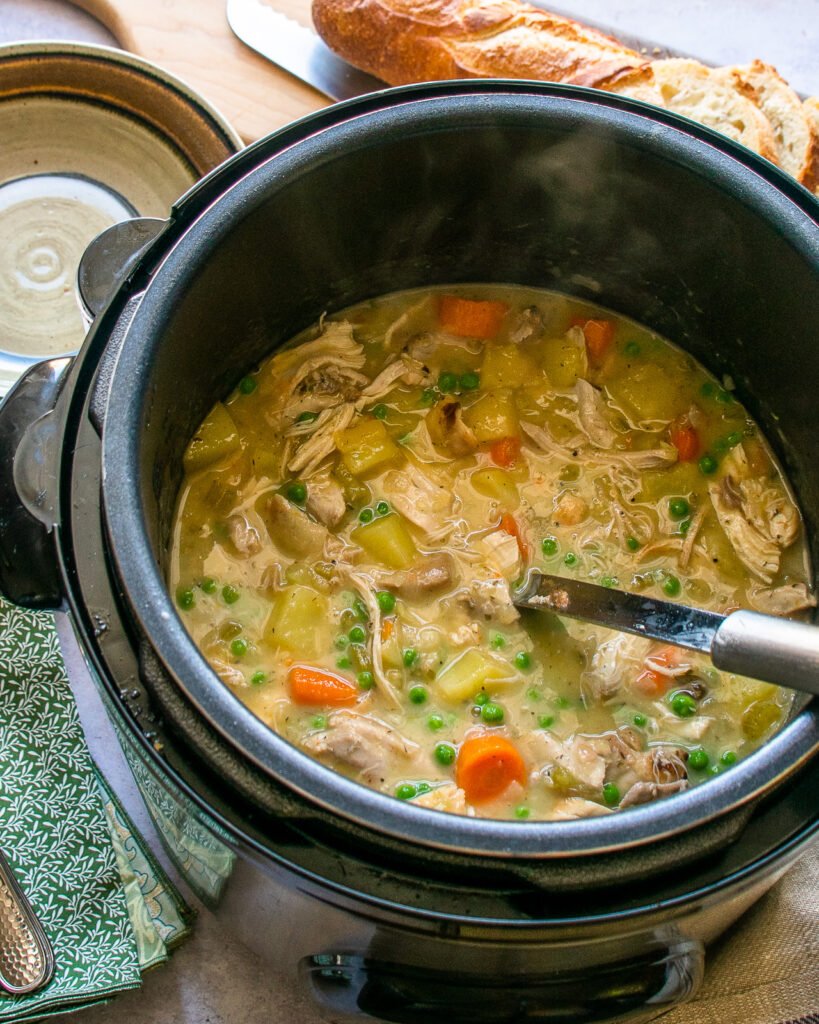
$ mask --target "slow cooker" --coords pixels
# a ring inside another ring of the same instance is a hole
[[[649,1019],[697,991],[708,945],[783,874],[819,833],[819,705],[802,700],[790,722],[758,752],[700,788],[620,814],[571,822],[503,822],[447,815],[403,803],[338,776],[270,731],[222,685],[191,642],[164,588],[164,568],[183,450],[208,408],[266,354],[320,316],[373,295],[434,283],[505,282],[551,288],[610,307],[675,341],[718,375],[728,374],[780,457],[806,516],[814,563],[819,541],[819,466],[814,455],[819,419],[812,382],[819,380],[819,354],[811,327],[819,321],[819,203],[777,168],[713,132],[635,101],[590,90],[527,82],[471,81],[389,90],[330,108],[287,127],[233,157],[181,198],[167,221],[142,223],[91,246],[83,273],[87,302],[98,314],[79,356],[35,365],[0,407],[0,434],[5,453],[0,481],[0,589],[15,602],[38,608],[67,607],[144,798],[178,867],[195,891],[245,940],[280,969],[299,973],[329,1021],[568,1022]]]

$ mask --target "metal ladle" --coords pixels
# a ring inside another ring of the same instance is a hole
[[[1,851],[0,854],[0,989],[12,995],[24,995],[35,991],[49,982],[53,974],[55,965],[53,949],[41,925]]]
[[[691,608],[684,605],[531,570],[522,586],[512,594],[517,607],[545,610],[709,654],[716,668],[819,696],[819,626],[740,609],[725,616],[714,612]]]

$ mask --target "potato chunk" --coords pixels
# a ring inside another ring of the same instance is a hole
[[[342,460],[349,472],[355,476],[365,475],[397,457],[401,453],[389,436],[384,425],[380,420],[366,418],[340,432],[335,437],[336,446],[342,454]]]
[[[463,413],[463,421],[473,432],[477,441],[481,444],[517,435],[520,431],[516,408],[510,391],[506,390],[489,391]]]
[[[495,684],[511,681],[512,673],[506,664],[478,649],[472,648],[467,650],[446,665],[438,676],[435,683],[435,692],[446,700],[454,702],[464,701],[472,697],[488,683]]]
[[[414,561],[418,554],[415,544],[407,529],[401,516],[395,513],[376,518],[355,528],[351,533],[351,539],[358,544],[375,560],[394,569],[407,569]]]
[[[265,625],[264,637],[271,646],[285,649],[302,658],[313,658],[326,650],[329,640],[329,603],[326,597],[309,587],[298,585],[285,587],[276,594],[270,614]]]
[[[238,431],[230,414],[223,404],[217,403],[191,440],[184,454],[184,468],[187,473],[193,473],[204,469],[223,458],[238,451],[241,446]]]

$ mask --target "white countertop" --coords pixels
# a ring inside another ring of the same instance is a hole
[[[120,1024],[121,1020],[142,1024],[317,1024],[319,1017],[289,978],[271,978],[269,968],[223,931],[212,915],[201,907],[194,935],[173,957],[169,964],[147,975],[142,990],[119,996],[112,1004],[53,1019],[55,1024],[78,1020],[91,1024]],[[685,4],[646,0],[559,0],[556,9],[688,52],[712,63],[741,63],[759,57],[775,65],[799,92],[819,95],[819,0],[690,0]],[[62,616],[59,625],[68,667],[91,751],[137,824],[163,862],[169,866],[119,749],[107,718],[78,651],[69,625]],[[115,45],[115,41],[101,25],[63,0],[0,0],[0,43],[23,39],[66,39]],[[697,1013],[692,1009],[691,1022],[695,1024]],[[219,3],[223,0],[201,0],[205,3]]]

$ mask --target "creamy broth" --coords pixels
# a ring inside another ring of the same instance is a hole
[[[269,358],[208,415],[187,450],[168,579],[187,629],[225,685],[271,728],[329,766],[375,789],[434,809],[490,817],[557,820],[605,814],[676,793],[731,768],[783,724],[793,700],[790,691],[716,671],[705,657],[543,612],[517,612],[509,592],[531,567],[719,611],[747,607],[775,614],[796,614],[812,604],[801,519],[767,445],[726,382],[717,382],[688,355],[633,321],[557,294],[522,287],[468,286],[391,294],[326,318]]]

